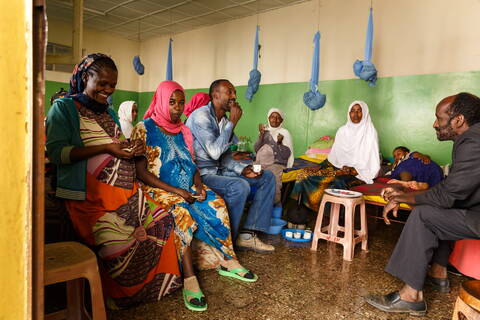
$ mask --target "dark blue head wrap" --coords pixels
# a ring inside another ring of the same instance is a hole
[[[105,54],[99,53],[90,54],[83,58],[79,64],[75,65],[72,76],[70,82],[70,86],[68,96],[77,101],[88,108],[97,113],[101,113],[105,112],[108,108],[110,104],[102,104],[89,97],[83,93],[86,85],[84,81],[84,77],[86,73],[92,64],[97,60],[101,58],[111,58]]]

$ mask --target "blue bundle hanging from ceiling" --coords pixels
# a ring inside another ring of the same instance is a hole
[[[374,65],[371,61],[373,46],[373,8],[370,8],[370,11],[366,37],[364,57],[365,60],[356,60],[353,66],[353,70],[355,75],[359,77],[359,78],[368,82],[369,86],[375,86],[377,78],[377,71]]]
[[[172,57],[172,45],[173,39],[170,38],[169,41],[168,55],[167,59],[166,76],[166,80],[173,80],[173,76]]]
[[[248,86],[245,95],[246,99],[250,101],[250,103],[252,99],[254,94],[258,91],[261,78],[261,73],[257,70],[258,64],[258,60],[259,42],[258,38],[259,34],[259,26],[257,26],[256,29],[256,33],[254,46],[253,67],[249,74]]]
[[[141,63],[140,58],[139,56],[134,56],[133,61],[132,60],[134,69],[137,73],[137,74],[142,75],[144,74],[144,65]]]
[[[304,103],[312,110],[316,110],[324,106],[326,101],[326,95],[322,94],[318,91],[319,70],[320,54],[320,34],[317,30],[317,32],[314,36],[313,42],[314,44],[314,50],[312,62],[312,66],[310,84],[310,91],[306,92],[303,97]]]

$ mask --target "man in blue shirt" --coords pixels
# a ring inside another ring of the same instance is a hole
[[[233,131],[242,115],[242,109],[236,101],[236,91],[233,85],[226,79],[221,79],[213,82],[210,87],[209,93],[211,101],[206,105],[194,111],[187,120],[186,124],[190,129],[194,138],[195,161],[200,171],[203,183],[221,196],[226,202],[229,212],[233,239],[237,238],[236,245],[239,249],[247,249],[259,252],[269,252],[274,251],[274,247],[264,243],[257,237],[255,231],[265,232],[269,227],[274,203],[275,187],[275,179],[273,173],[267,170],[254,173],[252,166],[234,160],[229,147],[237,141]],[[242,230],[239,235],[240,224],[246,200],[252,185],[257,189]],[[229,111],[229,118],[225,116]]]

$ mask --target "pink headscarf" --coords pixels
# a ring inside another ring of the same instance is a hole
[[[182,132],[184,140],[190,153],[194,158],[193,141],[193,137],[188,127],[181,121],[174,123],[171,122],[169,107],[169,101],[173,92],[177,90],[184,92],[183,86],[174,81],[164,81],[159,84],[153,97],[150,105],[144,116],[144,119],[152,118],[157,125],[164,128],[166,131],[177,134],[177,133]]]
[[[194,110],[207,104],[210,100],[210,98],[208,94],[203,92],[199,92],[199,93],[194,94],[191,99],[187,104],[184,109],[184,114],[188,117]]]

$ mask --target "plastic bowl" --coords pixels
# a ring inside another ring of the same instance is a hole
[[[272,235],[279,234],[283,228],[287,223],[285,220],[273,218],[271,220],[271,224],[267,232],[267,233]]]
[[[280,206],[275,206],[273,209],[272,214],[272,218],[275,219],[281,219],[282,215],[282,207]]]

